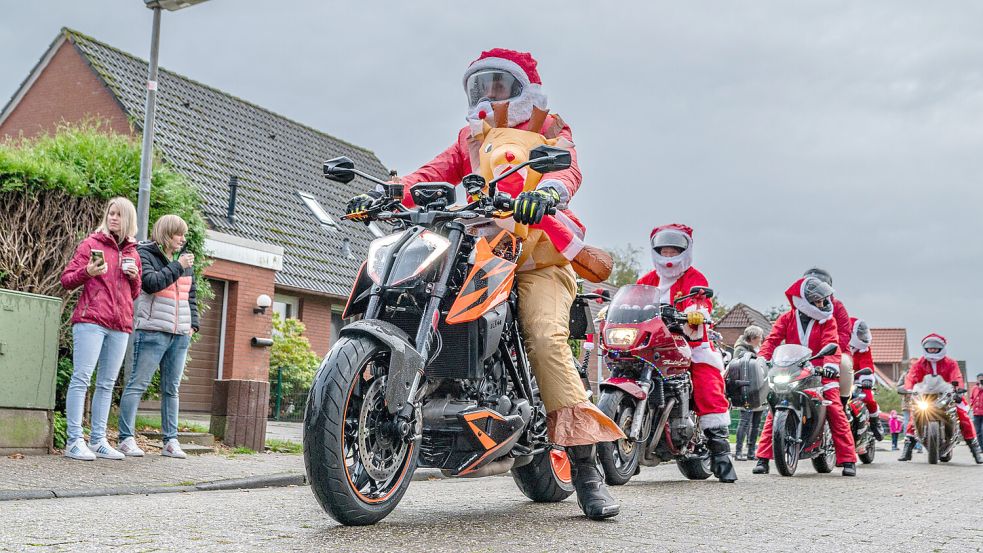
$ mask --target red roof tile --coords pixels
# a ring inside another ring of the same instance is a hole
[[[902,328],[871,328],[872,337],[871,348],[873,359],[875,363],[901,363],[907,358],[907,342],[906,329]]]

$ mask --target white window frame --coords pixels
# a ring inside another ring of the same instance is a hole
[[[338,230],[338,225],[330,215],[326,211],[317,199],[309,193],[297,190],[299,191],[296,192],[314,216],[322,226],[326,226],[334,230]]]

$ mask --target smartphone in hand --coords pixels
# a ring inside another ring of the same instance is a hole
[[[105,261],[104,252],[98,249],[91,249],[90,252],[90,262],[94,263],[98,265],[104,265]]]

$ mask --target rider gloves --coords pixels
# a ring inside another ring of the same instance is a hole
[[[837,367],[830,365],[825,365],[819,369],[819,374],[825,378],[830,379],[834,379],[839,377],[839,371]]]
[[[349,215],[352,220],[357,221],[362,221],[366,218],[361,214],[365,211],[372,205],[374,201],[382,197],[382,193],[374,190],[372,190],[365,193],[357,195],[350,200],[346,209],[346,215]]]
[[[529,225],[532,224],[537,224],[542,221],[549,209],[556,206],[560,199],[559,193],[552,189],[538,190],[523,192],[515,199],[513,210],[513,217],[517,223]]]

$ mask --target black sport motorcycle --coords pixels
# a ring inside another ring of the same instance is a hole
[[[916,436],[926,450],[928,463],[933,464],[950,461],[955,447],[961,441],[962,437],[957,411],[957,405],[961,396],[966,390],[944,381],[940,376],[929,376],[914,386],[914,390],[903,392],[907,395],[914,395],[912,414]]]
[[[439,468],[450,477],[479,477],[511,472],[520,490],[535,502],[558,502],[573,494],[568,454],[548,440],[546,414],[524,349],[517,315],[518,303],[513,284],[522,241],[494,223],[494,218],[510,216],[513,198],[495,191],[497,182],[526,167],[544,174],[570,166],[570,152],[542,145],[532,151],[530,158],[487,184],[480,175],[468,175],[463,183],[472,202],[455,207],[455,187],[448,183],[417,183],[409,191],[418,209],[408,209],[401,204],[402,186],[380,181],[355,169],[352,160],[338,157],[324,164],[326,178],[349,183],[357,174],[381,185],[385,194],[357,218],[392,224],[394,232],[373,241],[349,297],[343,317],[362,317],[341,330],[340,337],[321,364],[309,395],[304,421],[304,451],[307,474],[318,502],[336,520],[347,525],[370,525],[386,517],[401,500],[417,467]]]
[[[863,384],[855,390],[847,404],[845,411],[848,419],[859,459],[865,464],[869,464],[874,461],[877,441],[874,434],[873,427],[874,422],[864,401],[864,389],[871,385]],[[866,368],[856,372],[855,376],[860,376],[872,374],[871,369]]]

